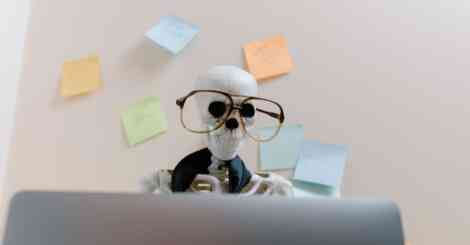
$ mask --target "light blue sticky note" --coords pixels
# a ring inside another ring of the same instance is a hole
[[[315,183],[339,189],[340,187],[347,155],[347,148],[345,145],[331,144],[322,144],[317,141],[307,140],[302,143],[301,150],[295,171],[294,179],[306,182]]]
[[[322,185],[314,183],[311,183],[293,180],[292,182],[293,186],[293,189],[294,197],[302,197],[323,198],[339,198],[340,194],[339,190],[332,187]]]
[[[146,36],[160,46],[169,51],[173,54],[178,54],[196,35],[199,31],[198,27],[192,24],[191,24],[180,18],[175,16],[165,16],[160,18],[160,22],[146,33]]]
[[[259,166],[260,170],[291,169],[295,167],[300,152],[300,148],[304,137],[304,129],[302,125],[298,124],[293,124],[295,125],[283,126],[278,135],[272,140],[268,142],[260,143],[259,148]],[[266,128],[257,129],[261,135],[265,134],[270,135],[277,128],[271,128]]]

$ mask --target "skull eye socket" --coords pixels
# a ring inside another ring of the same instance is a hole
[[[209,113],[215,118],[219,118],[223,116],[224,115],[226,111],[226,107],[227,107],[225,103],[221,101],[214,101],[210,103],[208,109]]]
[[[242,117],[249,118],[253,117],[255,114],[255,109],[253,105],[249,103],[245,103],[241,105],[240,114]]]

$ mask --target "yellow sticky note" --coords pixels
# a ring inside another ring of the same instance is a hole
[[[284,37],[279,35],[268,39],[256,41],[247,44],[243,46],[247,70],[258,80],[262,80],[288,73],[293,69],[293,62],[287,47],[287,42]]]
[[[95,90],[100,87],[102,83],[99,56],[92,56],[88,57],[64,62],[62,69],[62,77],[60,89],[60,94],[65,97],[74,96],[83,94],[88,93]]]

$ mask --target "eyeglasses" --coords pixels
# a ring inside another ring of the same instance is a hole
[[[229,131],[239,127],[238,122],[233,116],[237,112],[242,129],[247,133],[247,135],[256,141],[264,142],[273,139],[278,133],[285,119],[284,113],[280,104],[274,101],[268,99],[250,96],[235,95],[216,90],[194,90],[187,95],[176,100],[176,104],[181,108],[180,119],[183,127],[192,132],[197,133],[206,133],[215,132],[224,125]],[[259,130],[259,128],[264,128],[268,127],[272,130]],[[200,117],[201,120],[196,119]]]

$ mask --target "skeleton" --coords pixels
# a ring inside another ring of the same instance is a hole
[[[208,148],[190,154],[181,161],[174,170],[157,170],[142,180],[141,185],[144,192],[170,194],[176,192],[208,192],[221,194],[226,193],[236,193],[240,195],[271,195],[288,196],[292,195],[292,184],[281,176],[273,173],[250,173],[238,155],[239,150],[247,136],[247,129],[254,126],[256,120],[248,118],[242,121],[241,114],[254,114],[254,108],[245,108],[239,104],[245,97],[256,96],[258,87],[256,81],[252,75],[245,71],[234,66],[215,66],[194,82],[194,88],[199,91],[210,90],[220,91],[232,95],[242,95],[231,97],[235,109],[227,113],[224,122],[214,129],[214,108],[217,109],[217,104],[212,102],[221,100],[216,96],[202,96],[196,97],[200,118],[204,127],[213,130],[206,133]],[[179,101],[179,106],[183,108],[184,101]],[[227,110],[223,104],[223,109]]]

